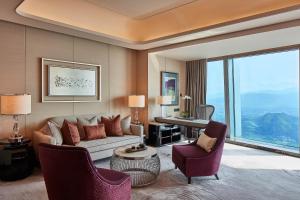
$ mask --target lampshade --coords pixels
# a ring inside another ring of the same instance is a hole
[[[138,108],[139,107],[145,107],[145,96],[143,95],[131,95],[130,97],[129,95],[128,102],[128,107]]]
[[[1,114],[6,115],[23,115],[31,113],[31,95],[24,94],[26,95],[11,95],[1,96]]]
[[[156,98],[157,104],[166,105],[172,104],[172,96],[159,96]]]

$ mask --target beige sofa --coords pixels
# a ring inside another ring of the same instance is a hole
[[[103,139],[99,139],[86,141],[79,141],[81,142],[75,146],[85,147],[90,153],[91,157],[93,161],[105,158],[112,156],[114,149],[121,146],[130,145],[135,145],[141,142],[141,136],[143,133],[143,127],[138,125],[131,124],[131,129],[132,135],[126,135],[119,137],[108,137]],[[46,134],[40,130],[38,131],[34,131],[33,136],[33,145],[36,153],[38,156],[38,146],[40,143],[57,144],[57,140],[56,138]],[[47,120],[52,121],[61,127],[65,119],[71,122],[76,123],[78,117],[90,119],[96,115],[99,120],[103,114],[95,114],[93,115],[86,115],[70,116],[54,117]]]

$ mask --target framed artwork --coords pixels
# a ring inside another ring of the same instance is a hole
[[[48,70],[48,95],[51,96],[96,96],[96,71],[97,70],[93,69],[73,68],[61,65],[49,65]]]
[[[72,61],[60,60],[48,58],[41,58],[41,102],[45,103],[66,102],[101,102],[102,98],[101,91],[101,73],[102,69],[101,65],[97,64],[77,62]]]
[[[171,96],[172,98],[172,103],[169,105],[178,105],[179,101],[178,81],[178,73],[170,72],[161,72],[161,95],[164,96]]]

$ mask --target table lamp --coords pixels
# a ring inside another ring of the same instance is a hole
[[[156,100],[157,104],[160,104],[161,106],[161,117],[168,117],[168,113],[167,112],[164,108],[166,108],[163,106],[167,105],[171,105],[172,103],[172,96],[158,96]]]
[[[145,107],[145,96],[143,95],[132,95],[128,97],[128,107],[137,109],[135,110],[134,121],[135,124],[140,124],[138,117],[138,108],[142,108]]]
[[[23,137],[19,132],[18,116],[21,115],[25,115],[31,113],[31,95],[25,94],[23,95],[5,95],[1,96],[1,114],[4,115],[12,115],[14,120],[13,132],[8,140],[13,143],[22,141]]]

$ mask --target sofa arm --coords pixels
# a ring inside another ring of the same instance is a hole
[[[40,143],[44,143],[56,145],[56,141],[54,137],[47,135],[40,131],[34,131],[33,134],[33,147],[37,157],[38,159],[38,146]]]
[[[144,135],[144,126],[143,125],[131,124],[130,129],[131,127],[131,131],[133,135],[142,136]]]

